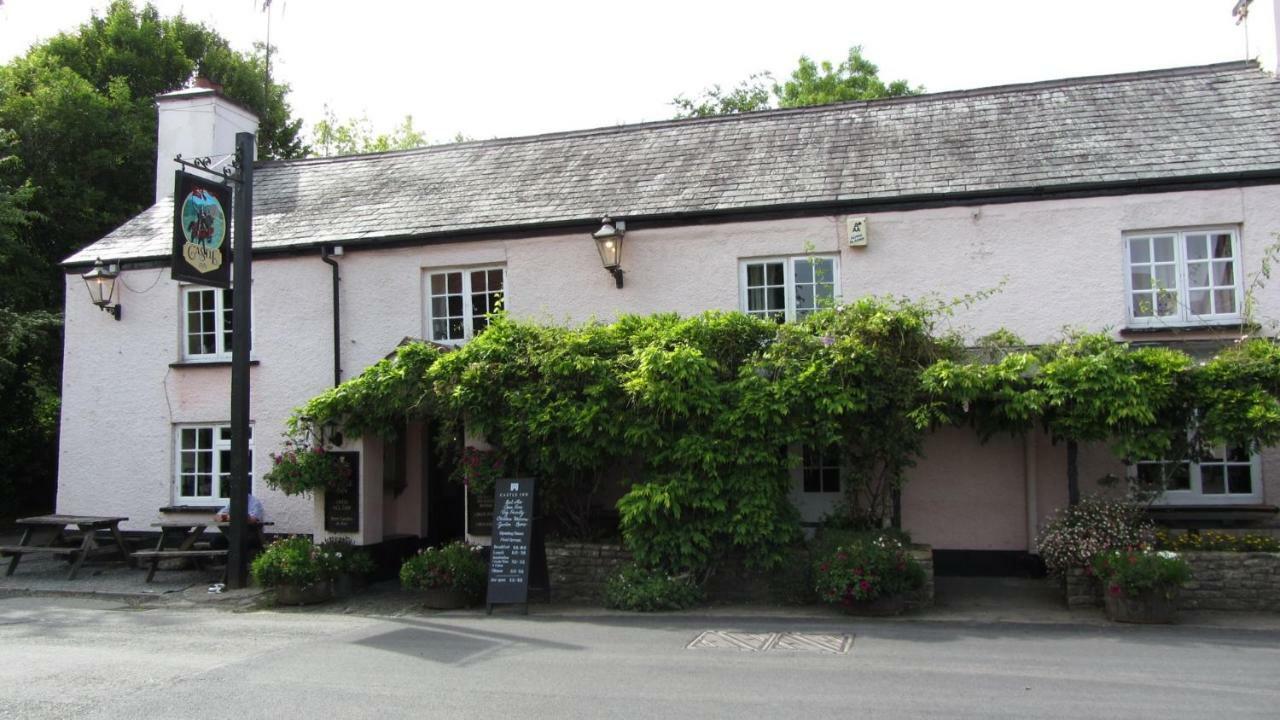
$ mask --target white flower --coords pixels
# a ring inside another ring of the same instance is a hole
[[[1178,557],[1177,553],[1170,551],[1164,550],[1166,551],[1158,551],[1157,554],[1159,557],[1167,559],[1175,559]]]

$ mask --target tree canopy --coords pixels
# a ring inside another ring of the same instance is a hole
[[[324,118],[314,125],[311,135],[313,154],[320,156],[337,156],[419,148],[429,144],[424,133],[414,127],[412,115],[405,115],[403,121],[389,133],[378,133],[374,131],[368,118],[364,116],[340,121],[332,110],[326,106],[324,112]]]
[[[852,100],[862,100],[913,95],[923,93],[923,86],[912,87],[906,80],[896,80],[886,83],[878,77],[878,66],[862,56],[860,46],[850,47],[847,58],[838,64],[827,61],[815,62],[807,56],[801,56],[797,67],[783,84],[776,83],[770,72],[755,73],[732,89],[726,90],[715,84],[693,99],[679,95],[670,103],[677,108],[677,118],[704,117],[770,109],[774,107],[787,108],[821,105]]]
[[[165,18],[152,6],[117,0],[72,32],[58,35],[0,67],[0,269],[7,278],[0,295],[0,394],[7,412],[0,422],[0,454],[7,458],[10,474],[0,485],[0,508],[29,507],[40,509],[51,501],[56,448],[61,345],[62,259],[99,238],[152,203],[157,134],[156,95],[185,87],[197,73],[221,84],[225,95],[256,112],[261,120],[258,137],[260,158],[287,158],[306,154],[299,134],[301,122],[293,118],[287,102],[288,85],[267,81],[264,46],[241,53],[210,28],[178,16]]]

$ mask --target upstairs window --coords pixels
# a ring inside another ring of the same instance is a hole
[[[834,449],[822,451],[806,446],[803,450],[803,493],[837,493],[841,492],[840,471],[840,459],[838,451]]]
[[[195,286],[184,288],[182,292],[183,302],[183,356],[188,359],[230,359],[232,347],[232,290]]]
[[[455,344],[469,340],[488,326],[489,316],[503,306],[505,287],[504,268],[492,267],[429,273],[427,279],[427,326],[429,339],[438,343]]]
[[[832,306],[838,296],[838,262],[835,256],[807,256],[744,260],[740,264],[741,309],[748,314],[781,322],[797,321],[821,308]]]
[[[1231,229],[1212,229],[1140,233],[1125,235],[1129,324],[1139,327],[1177,326],[1239,322],[1241,305],[1243,300],[1237,232]]]

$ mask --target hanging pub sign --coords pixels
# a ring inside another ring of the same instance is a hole
[[[230,242],[232,217],[230,189],[219,182],[177,170],[174,199],[174,229],[171,276],[175,280],[222,288],[230,287],[231,274]]]

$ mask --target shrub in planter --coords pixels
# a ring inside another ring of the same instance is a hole
[[[1097,555],[1092,562],[1093,573],[1103,583],[1107,614],[1111,619],[1123,622],[1163,623],[1172,621],[1176,610],[1176,602],[1179,588],[1191,578],[1188,564],[1175,553],[1166,551],[1129,550],[1105,551]]]
[[[1071,568],[1089,569],[1094,556],[1113,549],[1150,546],[1154,539],[1154,526],[1145,517],[1142,507],[1128,503],[1113,501],[1097,497],[1089,497],[1075,505],[1057,511],[1044,527],[1037,539],[1037,546],[1050,574],[1062,576]]]
[[[901,540],[891,534],[865,533],[851,537],[833,550],[819,556],[814,567],[815,589],[821,601],[842,605],[847,611],[890,614],[901,610],[906,594],[921,588],[925,581],[925,572],[918,562],[912,557]]]
[[[323,601],[330,596],[331,567],[318,548],[307,536],[294,536],[274,541],[254,559],[251,568],[252,578],[261,586],[275,589],[277,601],[286,604],[304,604]]]
[[[646,612],[686,609],[700,603],[703,598],[702,589],[687,576],[672,576],[658,570],[647,569],[636,564],[630,564],[608,579],[605,590],[605,603],[608,608]]]
[[[344,597],[363,587],[365,578],[375,570],[375,565],[368,552],[354,544],[350,539],[341,537],[331,537],[319,544],[319,553],[318,558],[326,575],[333,580],[334,594],[340,597]]]
[[[405,561],[400,568],[400,580],[403,587],[412,590],[423,590],[427,606],[445,609],[451,607],[462,607],[478,601],[483,594],[487,578],[487,570],[481,553],[482,547],[459,542],[455,542],[439,548],[430,547],[420,551]]]

